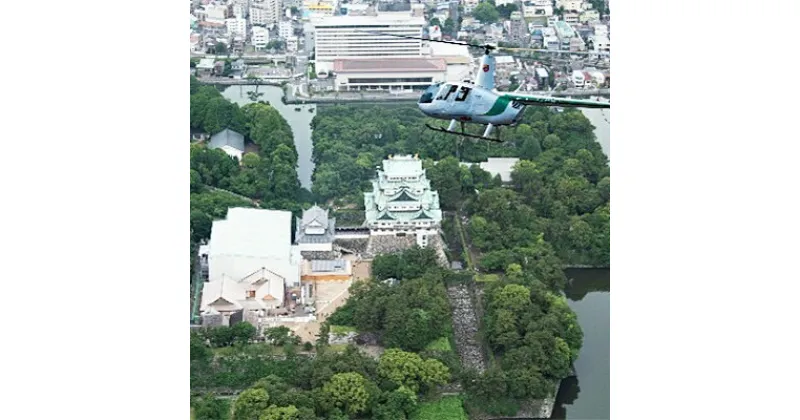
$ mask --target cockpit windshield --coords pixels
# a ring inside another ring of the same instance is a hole
[[[441,82],[436,84],[432,85],[428,88],[425,91],[420,98],[419,103],[424,104],[432,102],[435,94],[440,90]]]

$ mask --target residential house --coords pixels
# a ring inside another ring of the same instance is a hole
[[[236,59],[238,60],[233,61],[231,67],[233,79],[239,79],[243,77],[245,70],[246,67],[243,59]]]
[[[236,158],[240,163],[245,150],[245,143],[243,135],[227,128],[220,132],[212,135],[208,143],[209,149],[221,149],[230,156]]]
[[[214,69],[214,59],[210,58],[202,58],[199,62],[196,67],[196,73],[198,77],[206,76],[205,77],[211,76]]]

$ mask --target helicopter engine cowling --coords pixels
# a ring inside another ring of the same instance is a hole
[[[488,54],[486,54],[482,57],[480,66],[475,84],[491,91],[495,86],[494,73],[495,75],[495,57]]]

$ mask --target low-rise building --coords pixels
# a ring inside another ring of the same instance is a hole
[[[221,149],[230,156],[236,158],[240,163],[245,150],[244,136],[237,132],[226,128],[218,133],[212,135],[208,143],[208,149]]]
[[[507,158],[489,157],[486,162],[475,163],[465,162],[461,162],[461,165],[468,167],[476,164],[483,170],[490,173],[494,177],[499,175],[503,183],[508,183],[512,181],[511,174],[515,165],[519,162],[520,158]]]
[[[294,35],[292,35],[285,39],[286,45],[286,50],[289,52],[295,52],[298,50],[299,42],[298,37]]]
[[[285,40],[294,35],[294,28],[292,20],[283,20],[278,23],[278,31],[279,37]]]
[[[301,252],[312,251],[332,251],[333,243],[335,239],[335,233],[336,219],[329,217],[328,210],[323,209],[316,205],[303,211],[302,218],[296,218],[296,224],[295,241]]]
[[[206,77],[211,76],[214,69],[214,58],[202,58],[199,62],[196,67],[196,73],[198,77],[204,76]]]
[[[232,37],[238,36],[244,38],[247,34],[247,23],[245,19],[239,18],[229,18],[225,20],[227,32],[227,36]]]
[[[435,83],[445,81],[447,70],[445,60],[438,58],[386,58],[384,59],[338,59],[334,61],[335,86],[336,90],[389,90],[423,88]]]
[[[220,23],[224,24],[226,18],[228,18],[228,9],[226,5],[218,4],[210,4],[205,6],[202,13],[205,17],[205,22]]]
[[[579,17],[579,21],[582,23],[596,22],[600,20],[600,15],[598,11],[596,10],[586,10],[581,13]]]
[[[286,300],[286,289],[300,287],[300,251],[291,245],[291,213],[287,211],[241,208],[229,208],[225,220],[214,220],[207,250],[208,254],[209,282],[204,284],[200,310],[205,313],[212,311],[230,315],[238,312],[259,313],[263,316],[270,311],[282,307]]]
[[[269,32],[265,27],[253,26],[251,33],[251,43],[255,48],[260,50],[265,49],[269,41]]]

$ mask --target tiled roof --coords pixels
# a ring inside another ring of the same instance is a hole
[[[336,59],[334,62],[334,72],[339,73],[354,73],[373,72],[377,73],[386,72],[433,72],[446,71],[446,64],[444,60],[439,58],[434,59],[422,58],[390,58],[385,59]]]

